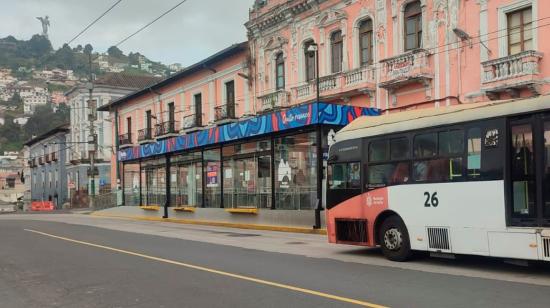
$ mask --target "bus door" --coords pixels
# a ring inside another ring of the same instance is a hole
[[[334,144],[329,150],[327,184],[327,194],[326,205],[329,210],[337,205],[362,193],[361,169],[362,161],[362,148],[361,139],[356,140],[348,140]]]
[[[511,199],[510,203],[511,222],[512,226],[550,227],[550,114],[540,114],[527,117],[512,119],[510,123],[510,145],[509,149],[510,169],[510,182]]]

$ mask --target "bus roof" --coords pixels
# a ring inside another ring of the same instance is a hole
[[[550,94],[533,98],[496,101],[480,103],[473,103],[463,104],[445,107],[418,109],[387,114],[375,117],[359,117],[336,134],[336,142],[345,140],[402,132],[417,129],[432,127],[497,117],[531,112],[541,110],[550,109]]]

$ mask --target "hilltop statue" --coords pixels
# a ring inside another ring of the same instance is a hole
[[[48,38],[48,29],[50,26],[49,17],[47,16],[43,17],[36,17],[36,19],[37,19],[41,22],[43,31],[41,35],[47,38]]]

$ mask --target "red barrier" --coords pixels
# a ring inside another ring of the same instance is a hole
[[[55,209],[52,201],[35,201],[31,203],[31,211],[52,211]]]

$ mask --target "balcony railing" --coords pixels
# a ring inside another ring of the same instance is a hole
[[[375,73],[375,69],[372,67],[366,66],[368,67],[363,67],[352,70],[344,73],[344,87],[348,87],[368,82],[369,83],[375,83],[376,78]]]
[[[231,105],[225,104],[227,105],[223,105],[215,107],[215,121],[219,121],[231,119],[235,119],[235,105]]]
[[[493,60],[486,61],[482,63],[484,70],[484,74],[483,83],[490,83],[508,79],[512,79],[524,76],[533,75],[537,75],[539,72],[539,62],[542,57],[541,53],[531,50]]]
[[[148,141],[153,139],[152,128],[146,128],[144,129],[138,130],[138,142],[143,142]]]
[[[155,135],[158,137],[162,137],[170,134],[174,134],[178,133],[177,128],[178,122],[176,121],[167,121],[156,125]]]
[[[411,82],[419,82],[433,79],[433,73],[429,66],[428,59],[430,54],[427,50],[421,49],[417,49],[397,56],[381,60],[382,67],[379,86],[383,88],[395,88]]]
[[[132,145],[132,138],[131,133],[127,133],[125,134],[121,134],[119,137],[119,145],[121,146],[125,146]]]
[[[311,81],[306,84],[299,86],[295,88],[294,89],[296,99],[301,99],[309,97],[315,93],[314,82],[311,82]]]
[[[183,117],[183,122],[182,127],[184,130],[202,126],[202,118],[198,117],[198,115],[194,114],[189,114]]]
[[[327,76],[320,77],[319,84],[319,89],[322,96],[340,95],[343,93],[361,90],[370,89],[374,92],[376,80],[375,69],[370,66],[366,66],[355,69],[349,71],[341,72]],[[293,88],[293,97],[298,101],[303,100],[312,99],[316,93],[316,80],[312,80],[300,86]]]
[[[283,90],[278,90],[275,92],[271,93],[259,97],[260,103],[261,104],[260,109],[262,111],[267,111],[287,107],[289,103],[289,98],[290,92]]]

